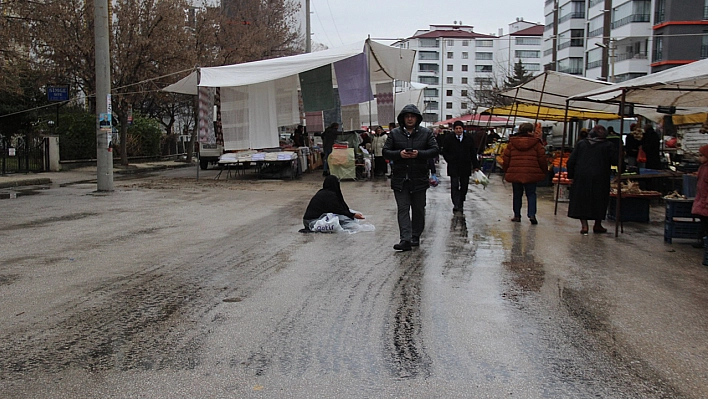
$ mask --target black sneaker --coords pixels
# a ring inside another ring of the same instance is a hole
[[[412,247],[411,243],[412,242],[403,240],[399,243],[394,245],[392,249],[399,251],[411,251]]]
[[[411,246],[414,247],[418,247],[420,245],[420,241],[419,237],[415,236],[413,236],[411,242]]]
[[[530,217],[532,218],[529,218],[531,224],[533,225],[537,225],[538,223],[537,219],[534,217]]]

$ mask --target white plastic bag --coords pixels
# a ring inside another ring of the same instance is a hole
[[[487,176],[482,172],[478,170],[472,173],[471,179],[474,184],[481,184],[486,190],[486,186],[489,184],[489,180]]]
[[[338,215],[331,213],[327,213],[315,221],[310,223],[310,230],[314,232],[327,233],[333,233],[343,231],[343,229],[339,222],[339,218]]]
[[[360,220],[350,218],[346,216],[328,213],[323,215],[318,219],[310,223],[310,230],[314,232],[331,233],[345,232],[351,234],[359,232],[368,232],[375,231],[374,225]],[[359,213],[355,211],[351,211],[354,213]]]

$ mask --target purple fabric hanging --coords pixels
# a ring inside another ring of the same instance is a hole
[[[339,91],[341,106],[357,104],[373,100],[373,95],[371,90],[369,72],[367,63],[366,54],[363,53],[334,63],[334,67]]]

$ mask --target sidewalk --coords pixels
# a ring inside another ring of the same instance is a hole
[[[97,170],[96,166],[89,166],[65,171],[53,172],[31,173],[21,173],[4,175],[0,175],[0,189],[24,186],[43,185],[55,183],[62,184],[80,181],[87,181],[96,180],[97,176]],[[152,162],[131,164],[127,167],[118,166],[114,166],[113,174],[127,174],[144,173],[156,170],[179,168],[193,166],[185,162],[171,161],[161,161],[159,162]]]

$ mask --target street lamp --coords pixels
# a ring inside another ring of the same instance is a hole
[[[54,132],[55,125],[55,121],[53,120],[48,120],[47,123],[50,129],[52,135],[54,135],[55,131]]]

